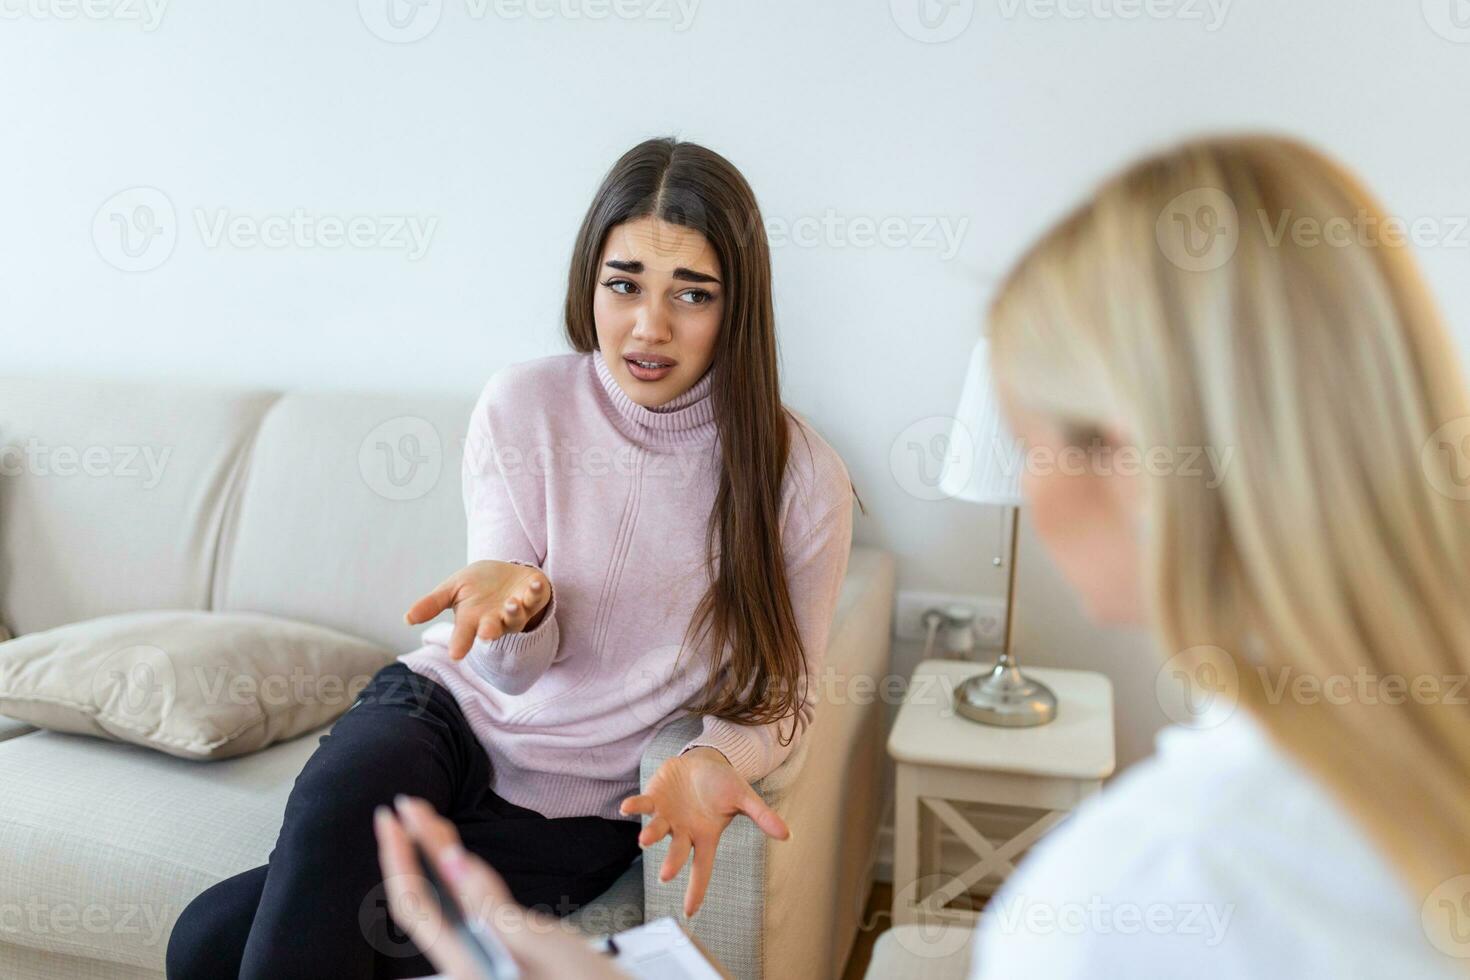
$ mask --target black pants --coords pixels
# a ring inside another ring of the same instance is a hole
[[[166,951],[169,980],[200,978],[398,978],[433,974],[432,966],[388,917],[372,826],[373,810],[401,793],[426,799],[456,824],[467,848],[485,859],[503,876],[517,901],[561,916],[603,893],[637,857],[639,822],[590,816],[550,819],[504,800],[490,790],[490,762],[449,691],[397,662],[381,670],[321,743],[297,778],[287,804],[283,825],[268,864],[217,883],[192,901],[176,923]]]

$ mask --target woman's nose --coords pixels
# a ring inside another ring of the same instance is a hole
[[[632,333],[633,337],[646,343],[659,343],[668,341],[671,337],[667,317],[657,308],[656,304],[645,304],[640,309]]]

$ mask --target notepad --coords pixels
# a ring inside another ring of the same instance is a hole
[[[612,960],[617,966],[636,980],[728,980],[728,976],[713,964],[696,941],[672,917],[663,917],[615,934],[611,938],[617,951]],[[601,950],[606,943],[606,939],[593,940],[594,947]],[[424,980],[449,980],[442,973]]]
[[[673,918],[663,917],[619,933],[613,937],[618,951],[614,960],[618,966],[639,980],[722,980],[724,974],[714,967],[702,950]]]

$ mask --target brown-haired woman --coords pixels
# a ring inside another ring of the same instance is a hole
[[[693,853],[685,911],[693,915],[703,899],[720,835],[739,812],[777,840],[790,830],[749,786],[780,764],[811,717],[815,684],[849,553],[852,489],[839,455],[780,401],[768,248],[754,194],[729,161],[698,145],[657,138],[634,147],[609,171],[584,220],[571,263],[565,326],[575,352],[506,368],[490,379],[472,414],[463,467],[469,564],[411,607],[407,621],[421,624],[452,608],[455,620],[426,629],[423,647],[381,671],[319,747],[296,782],[270,864],[223,881],[190,903],[169,941],[168,976],[417,976],[432,968],[388,923],[372,829],[373,810],[401,795],[425,798],[456,824],[467,848],[500,869],[517,901],[562,915],[601,894],[652,842],[673,838],[660,878],[670,880]],[[703,715],[703,729],[638,792],[643,748],[664,723],[687,712]]]

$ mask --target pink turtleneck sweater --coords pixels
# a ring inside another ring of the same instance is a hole
[[[449,688],[490,758],[497,795],[550,817],[593,814],[620,820],[619,802],[639,790],[639,763],[645,747],[660,727],[687,712],[680,706],[700,690],[709,672],[707,651],[680,647],[697,603],[710,582],[705,563],[706,527],[714,502],[720,463],[709,372],[686,392],[656,410],[637,405],[617,384],[600,353],[553,356],[504,369],[491,378],[475,406],[466,441],[462,478],[468,529],[468,559],[511,561],[539,567],[553,584],[551,604],[536,629],[476,645],[458,664],[446,655],[451,622],[435,622],[422,635],[424,646],[402,658],[409,667]],[[790,595],[807,660],[807,696],[799,712],[802,727],[810,721],[822,662],[849,554],[852,516],[849,476],[838,454],[805,422],[792,425],[792,446],[782,485],[780,537]],[[709,746],[721,751],[744,778],[753,781],[776,769],[795,744],[780,745],[775,726],[744,726],[706,715],[700,735],[684,747]]]

